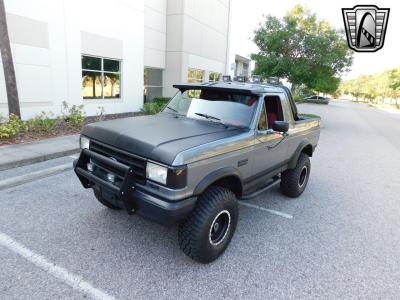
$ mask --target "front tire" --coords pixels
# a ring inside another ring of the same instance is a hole
[[[294,198],[298,197],[302,194],[305,189],[307,185],[308,181],[310,175],[311,167],[309,156],[302,152],[295,168],[287,170],[282,173],[281,178],[280,189],[283,194],[289,197]]]
[[[189,217],[182,222],[179,226],[178,233],[179,244],[182,251],[188,256],[194,260],[203,263],[209,263],[216,259],[225,251],[231,240],[236,228],[238,220],[238,205],[236,197],[234,193],[228,189],[217,186],[212,186],[204,192],[198,201],[197,205]]]

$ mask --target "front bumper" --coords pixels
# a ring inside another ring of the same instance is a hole
[[[74,161],[74,170],[82,184],[86,188],[94,188],[102,198],[115,206],[126,209],[129,214],[136,212],[140,215],[151,220],[164,225],[171,225],[183,219],[191,212],[195,205],[197,198],[192,197],[177,201],[170,199],[164,199],[148,193],[136,185],[134,171],[129,166],[84,148],[81,153],[79,158]],[[120,179],[119,184],[112,183],[94,173],[87,170],[87,164],[94,160],[100,164],[103,170],[119,174]]]

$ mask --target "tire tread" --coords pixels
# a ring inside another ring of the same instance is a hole
[[[197,205],[188,218],[181,222],[178,228],[179,245],[182,251],[188,256],[194,260],[205,263],[211,261],[201,253],[201,248],[199,244],[206,221],[218,208],[226,199],[237,199],[234,193],[228,189],[218,186],[212,186],[205,191],[198,201]]]

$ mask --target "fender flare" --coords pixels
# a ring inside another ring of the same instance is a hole
[[[199,182],[194,190],[193,194],[197,196],[197,195],[201,195],[208,187],[217,181],[224,178],[229,176],[233,176],[237,178],[239,180],[241,187],[240,185],[240,190],[242,190],[242,182],[239,170],[233,167],[224,167],[219,169],[212,172],[206,176]]]
[[[312,156],[312,151],[313,153],[314,148],[311,143],[307,140],[303,140],[298,147],[295,152],[291,159],[289,160],[288,167],[290,169],[292,169],[296,167],[298,159],[299,159],[300,155],[304,150],[305,148],[310,147],[311,147],[311,151],[310,156]]]

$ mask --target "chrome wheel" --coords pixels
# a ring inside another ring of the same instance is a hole
[[[308,170],[307,166],[304,166],[302,169],[301,174],[300,172],[299,183],[299,187],[303,187],[304,183],[305,184],[307,177],[308,174]]]
[[[231,221],[231,216],[228,210],[223,210],[215,217],[211,225],[209,233],[209,241],[212,245],[216,246],[223,242],[228,233]]]

